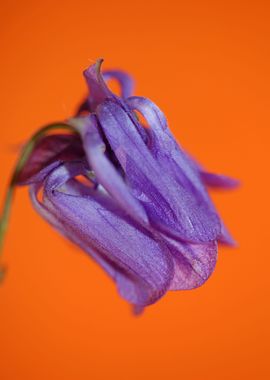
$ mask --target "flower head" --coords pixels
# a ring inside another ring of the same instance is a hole
[[[100,60],[84,72],[89,89],[89,94],[76,115],[61,126],[69,129],[69,133],[59,133],[51,135],[39,133],[37,138],[32,139],[32,144],[12,181],[12,188],[16,185],[28,185],[32,202],[39,214],[61,233],[87,253],[114,279],[121,295],[129,302],[137,307],[142,308],[156,301],[169,290],[191,289],[202,285],[214,270],[217,256],[217,241],[233,245],[232,239],[220,218],[208,194],[207,186],[231,188],[238,183],[227,177],[205,172],[203,168],[185,152],[175,140],[169,129],[164,115],[158,107],[147,98],[131,96],[133,82],[127,74],[119,71],[107,71],[102,75],[100,70],[102,61]],[[120,83],[121,96],[113,94],[105,82],[112,77]]]

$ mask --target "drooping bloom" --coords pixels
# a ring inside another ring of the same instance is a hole
[[[238,183],[227,177],[206,172],[196,161],[191,158],[175,140],[168,127],[165,117],[159,108],[147,98],[132,96],[133,82],[127,74],[119,71],[108,71],[101,75],[100,60],[84,72],[89,89],[89,95],[80,108],[76,116],[68,120],[65,124],[71,133],[44,134],[39,137],[13,182],[17,185],[28,185],[32,202],[37,212],[62,234],[91,256],[115,281],[120,294],[130,303],[142,308],[156,301],[169,290],[191,289],[203,285],[214,269],[217,257],[217,242],[233,244],[232,239],[219,216],[208,194],[207,186],[230,188]],[[106,83],[112,77],[120,83],[121,95],[117,96],[111,92]]]

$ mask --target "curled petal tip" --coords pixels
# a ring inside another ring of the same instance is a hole
[[[102,58],[98,58],[95,65],[98,72],[100,72],[102,63],[104,62],[104,59]]]
[[[99,74],[101,70],[102,62],[103,64],[104,60],[103,58],[98,58],[95,63],[92,64],[83,71],[83,74],[87,76],[89,73],[93,73],[93,72],[97,74]]]
[[[101,65],[103,61],[102,59],[98,59],[96,63],[88,68],[84,71],[84,75],[90,92],[88,99],[89,107],[90,111],[95,111],[96,107],[101,103],[107,98],[113,97],[113,95],[107,86],[102,76],[101,71]]]

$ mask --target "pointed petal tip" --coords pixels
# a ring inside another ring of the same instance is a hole
[[[143,314],[144,310],[144,306],[138,305],[134,305],[136,304],[132,305],[131,304],[132,310],[132,312],[133,316],[138,317],[139,317]]]
[[[239,244],[234,238],[230,236],[231,237],[229,237],[225,239],[223,238],[225,237],[219,237],[218,239],[218,243],[222,245],[223,246],[225,246],[231,248],[239,248]]]
[[[90,93],[88,98],[89,106],[89,111],[94,112],[96,108],[100,103],[104,102],[106,98],[112,98],[113,94],[108,87],[105,82],[101,72],[101,65],[104,59],[98,59],[96,62],[84,71],[84,76]]]
[[[223,245],[234,248],[238,248],[238,244],[232,236],[230,232],[226,226],[222,221],[221,223],[221,229],[220,233],[218,237],[218,242]]]
[[[241,181],[238,179],[234,178],[221,174],[217,174],[201,170],[200,173],[202,179],[205,184],[210,187],[218,189],[228,190],[237,188],[241,186]]]
[[[98,58],[94,63],[89,66],[83,71],[83,75],[87,78],[94,76],[99,76],[101,73],[101,67],[104,60],[103,58]]]
[[[100,67],[104,61],[104,58],[101,57],[97,59],[96,64],[99,69]]]

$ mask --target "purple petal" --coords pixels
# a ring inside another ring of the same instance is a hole
[[[209,207],[196,199],[182,184],[177,182],[173,177],[168,175],[161,165],[156,161],[143,141],[129,115],[117,103],[110,101],[106,101],[97,108],[97,116],[103,130],[110,145],[118,159],[126,175],[126,179],[131,187],[135,196],[140,200],[147,212],[152,224],[163,231],[181,239],[196,242],[214,240],[219,232],[220,227],[215,213],[208,210]]]
[[[66,183],[75,176],[84,172],[78,163],[62,165],[52,172],[45,182],[44,193],[44,200],[45,210],[40,208],[35,196],[35,205],[44,217],[67,237],[87,252],[98,262],[104,266],[117,283],[121,295],[131,303],[144,306],[154,302],[166,292],[170,284],[173,274],[173,264],[172,259],[165,246],[160,245],[149,232],[145,231],[124,214],[120,212],[116,204],[107,196],[94,191],[91,196],[80,196],[67,193]]]
[[[120,92],[121,90],[120,96],[125,99],[131,96],[133,92],[134,88],[134,81],[130,75],[122,71],[118,70],[107,70],[102,73],[102,75],[106,82],[108,80],[113,79],[117,80],[120,86]]]
[[[193,167],[198,173],[201,179],[205,184],[207,186],[216,188],[231,189],[237,187],[241,183],[237,180],[226,176],[217,174],[209,173],[205,171],[200,163],[198,163],[196,159],[186,153],[190,161],[190,163]],[[218,242],[233,247],[237,245],[231,234],[225,225],[221,218],[220,221],[221,228],[220,233],[218,236]]]
[[[150,128],[148,129],[150,137],[149,148],[155,158],[167,173],[168,171],[174,178],[191,192],[199,199],[207,203],[210,213],[214,212],[213,205],[203,184],[198,172],[191,163],[190,159],[178,143],[176,142],[167,125],[166,118],[159,108],[152,102],[148,99],[140,97],[132,97],[127,100],[127,102],[130,108],[136,110],[142,114],[146,120]]]
[[[78,115],[86,111],[89,112],[95,111],[96,107],[106,99],[110,99],[124,106],[124,104],[121,98],[127,98],[132,94],[134,86],[134,81],[128,74],[118,70],[108,70],[101,74],[101,67],[103,60],[99,59],[96,63],[92,65],[84,71],[84,75],[89,89],[90,94],[88,98],[80,105],[76,114]],[[120,86],[120,97],[114,94],[109,88],[106,83],[106,81],[111,79],[117,80]]]
[[[96,63],[88,68],[84,71],[84,75],[88,86],[89,87],[90,95],[88,99],[89,107],[89,111],[95,111],[96,107],[101,103],[107,99],[113,99],[118,101],[118,97],[112,93],[105,82],[101,73],[101,65],[103,61],[101,58]]]
[[[204,183],[207,186],[215,188],[233,189],[239,186],[240,185],[240,181],[234,178],[225,175],[212,173],[205,170],[203,167],[196,159],[186,152],[186,154],[189,159],[190,163],[194,169],[195,170],[199,173],[201,179]]]
[[[150,137],[149,148],[156,159],[166,172],[170,173],[177,181],[181,183],[193,193],[198,200],[205,203],[207,214],[214,214],[218,215],[214,205],[211,200],[205,187],[202,181],[201,170],[199,164],[194,165],[194,162],[177,143],[168,128],[165,116],[155,104],[146,98],[138,97],[132,97],[127,100],[128,105],[132,110],[136,110],[142,114],[150,127],[148,129]],[[216,218],[216,225],[217,231],[220,227],[219,238],[224,244],[233,245],[234,243],[232,238],[224,226],[220,218]]]
[[[92,115],[81,120],[81,126],[79,129],[81,134],[86,155],[90,166],[94,171],[97,180],[111,196],[112,196],[122,209],[132,216],[138,221],[148,225],[148,218],[144,209],[138,200],[133,196],[120,175],[105,154],[105,145],[100,135],[95,116]]]
[[[222,244],[229,245],[227,246],[235,247],[237,244],[235,240],[233,238],[231,234],[223,222],[222,220],[221,222],[221,231],[219,236],[218,237],[218,242],[220,242]]]
[[[61,234],[72,242],[76,245],[81,247],[84,251],[89,253],[91,249],[91,256],[107,273],[109,275],[114,278],[116,272],[113,266],[108,262],[100,255],[99,255],[82,241],[77,237],[71,229],[67,226],[65,222],[61,220],[59,213],[52,207],[51,203],[46,200],[42,202],[38,200],[38,194],[42,187],[42,183],[36,183],[30,186],[30,197],[33,205],[36,211],[52,226]]]

